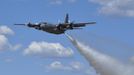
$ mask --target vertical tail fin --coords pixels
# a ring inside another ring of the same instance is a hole
[[[65,23],[69,23],[69,14],[67,12],[65,19]]]

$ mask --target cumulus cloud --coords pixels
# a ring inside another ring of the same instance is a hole
[[[40,42],[35,42],[35,41],[31,43],[28,47],[28,48],[25,49],[24,52],[25,55],[34,55],[48,57],[72,57],[73,56],[73,52],[70,48],[66,48],[64,47],[59,43],[49,43],[44,41]]]
[[[134,0],[90,0],[88,1],[93,2],[98,4],[102,7],[99,8],[99,12],[104,14],[111,15],[118,15],[123,16],[134,17]]]
[[[3,35],[13,35],[14,34],[13,29],[12,31],[9,27],[5,26],[0,26],[0,34]]]
[[[9,47],[8,39],[3,35],[0,35],[0,51],[1,51]]]
[[[74,73],[80,73],[85,75],[86,74],[86,75],[91,75],[91,73],[94,74],[92,73],[94,71],[92,69],[85,67],[83,64],[77,61],[74,61],[67,64],[63,64],[63,63],[61,63],[60,61],[55,61],[50,64],[46,66],[46,69],[48,72],[52,72],[52,71],[55,72],[55,71],[60,71],[61,72],[61,71],[66,71],[66,72],[74,72]],[[92,72],[91,72],[92,71]]]
[[[15,46],[10,43],[7,36],[5,35],[13,35],[14,33],[14,31],[8,27],[3,25],[4,26],[0,26],[0,51],[6,50],[9,49],[11,50],[18,49],[20,48],[16,45]]]
[[[50,64],[46,66],[46,69],[50,71],[50,70],[53,71],[59,71],[64,70],[71,71],[73,69],[71,67],[64,65],[59,61],[55,61]]]
[[[78,62],[71,62],[70,65],[72,68],[73,69],[78,71],[82,71],[80,70],[84,69],[84,67],[82,63]]]

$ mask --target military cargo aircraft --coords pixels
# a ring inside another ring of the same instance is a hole
[[[65,19],[64,23],[53,24],[45,22],[35,23],[30,23],[30,22],[26,24],[13,24],[16,25],[22,25],[27,26],[31,28],[35,28],[35,29],[44,31],[49,33],[56,34],[62,34],[66,32],[64,31],[76,29],[81,29],[81,27],[85,27],[85,26],[90,24],[94,24],[97,22],[83,22],[79,23],[69,22],[69,16],[67,13]]]

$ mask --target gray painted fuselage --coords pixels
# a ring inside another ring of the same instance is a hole
[[[57,34],[61,34],[65,32],[65,30],[59,30],[57,27],[57,25],[49,24],[43,24],[42,23],[41,28],[40,30],[45,31],[49,33]]]

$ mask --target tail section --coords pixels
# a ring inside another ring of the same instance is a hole
[[[69,23],[69,14],[66,14],[65,21],[65,23]]]

